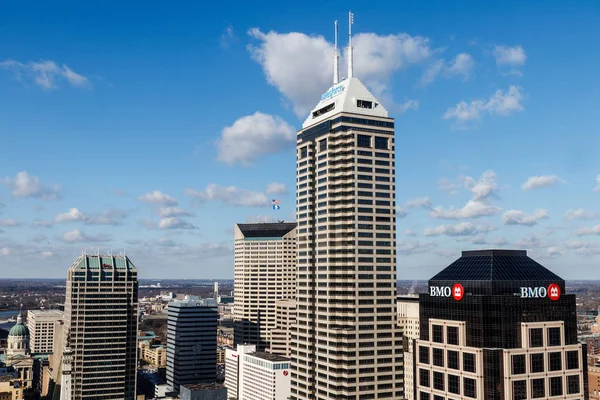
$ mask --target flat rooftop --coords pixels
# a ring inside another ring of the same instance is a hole
[[[269,361],[274,362],[287,362],[291,361],[291,359],[286,357],[275,354],[263,352],[255,352],[253,353],[249,353],[249,355]]]
[[[185,384],[181,386],[183,386],[191,391],[204,390],[215,390],[224,388],[224,386],[218,383],[199,383],[195,384]]]
[[[36,316],[62,316],[64,313],[61,311],[56,309],[42,310],[38,309],[36,310],[28,310],[28,312]]]

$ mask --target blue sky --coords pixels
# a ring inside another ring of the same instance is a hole
[[[0,239],[0,269],[2,277],[64,277],[69,264],[84,250],[126,252],[146,278],[231,278],[233,274],[233,227],[236,222],[294,219],[295,135],[308,112],[331,83],[333,19],[340,21],[340,46],[347,45],[347,10],[354,11],[355,72],[396,118],[398,234],[398,279],[427,279],[459,256],[461,250],[486,247],[527,248],[533,257],[567,279],[599,279],[600,193],[599,122],[600,78],[597,72],[600,5],[594,1],[452,1],[395,1],[374,5],[365,1],[285,3],[265,2],[226,4],[143,2],[55,2],[31,7],[19,1],[0,6]],[[271,211],[270,200],[281,199],[281,211]]]

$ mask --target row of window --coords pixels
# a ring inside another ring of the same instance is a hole
[[[445,391],[449,393],[460,395],[461,390],[461,380],[459,376],[448,374],[447,386],[446,388],[445,374],[437,371],[433,371],[433,378],[431,381],[430,370],[420,369],[419,372],[419,385],[422,387],[431,388],[436,390]],[[477,398],[476,383],[475,379],[463,377],[462,382],[463,396],[470,398]],[[430,394],[426,392],[420,391],[420,399],[430,399]]]
[[[459,345],[459,338],[458,327],[452,326],[446,326],[446,341],[444,342],[444,326],[440,325],[435,325],[435,323],[432,327],[432,341],[436,343],[444,343],[448,344],[453,345]]]
[[[529,373],[541,373],[547,371],[559,371],[563,370],[563,365],[562,352],[552,352],[548,354],[547,370],[545,367],[544,358],[544,353],[539,353],[529,354]],[[512,374],[517,375],[527,373],[526,362],[526,355],[524,354],[512,355]],[[566,352],[566,370],[579,369],[579,351],[577,350]]]
[[[561,346],[562,344],[561,327],[551,327],[546,329],[546,346],[548,347]],[[529,328],[529,347],[544,347],[544,328]]]
[[[431,364],[440,367],[446,367],[450,369],[461,370],[459,352],[454,350],[447,350],[446,353],[447,359],[444,363],[444,349],[438,348],[431,348]],[[462,371],[474,373],[476,372],[476,361],[475,354],[463,352],[462,355]],[[430,348],[426,346],[419,346],[419,363],[427,365],[430,364]]]
[[[531,396],[528,398],[527,391],[527,380],[513,381],[513,400],[523,400],[531,398],[534,399],[547,397],[546,390],[546,378],[530,379]],[[563,385],[563,377],[561,376],[548,378],[549,382],[548,393],[549,396],[561,396],[565,394],[571,395],[580,393],[581,392],[579,375],[566,376],[566,394]]]

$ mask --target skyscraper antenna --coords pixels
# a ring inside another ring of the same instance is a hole
[[[350,10],[349,15],[349,35],[348,56],[348,79],[352,78],[353,74],[353,57],[352,36],[352,27],[354,20],[353,14]]]
[[[338,83],[339,83],[339,65],[338,44],[338,22],[336,19],[334,22],[334,82],[333,80],[334,85]]]

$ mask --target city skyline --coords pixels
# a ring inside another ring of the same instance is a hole
[[[64,269],[86,248],[89,253],[123,250],[136,261],[141,278],[233,278],[234,223],[294,220],[294,136],[319,98],[331,85],[333,73],[333,19],[340,23],[341,76],[346,76],[347,9],[354,11],[354,71],[396,119],[398,279],[425,279],[439,271],[462,250],[495,247],[524,249],[565,279],[599,279],[594,267],[600,254],[600,163],[592,152],[600,140],[593,136],[599,79],[585,50],[592,47],[600,7],[592,2],[546,2],[543,10],[515,2],[503,8],[468,2],[407,2],[376,11],[359,1],[299,8],[278,4],[277,17],[240,3],[235,12],[223,9],[206,10],[196,5],[141,10],[131,5],[121,7],[119,17],[100,11],[90,18],[87,6],[73,6],[63,13],[40,6],[33,11],[12,3],[0,17],[0,34],[13,38],[0,52],[0,263],[5,278],[64,277]],[[272,199],[281,200],[281,210],[272,210]]]

